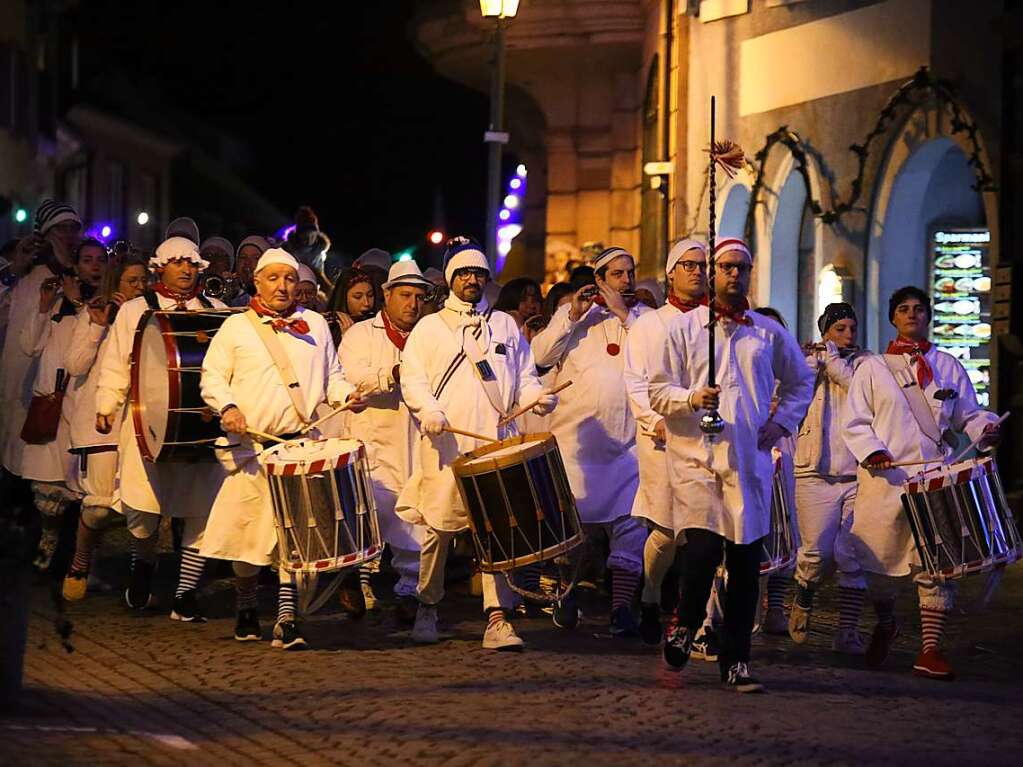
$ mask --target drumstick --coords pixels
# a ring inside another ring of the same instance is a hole
[[[290,445],[295,446],[299,446],[302,444],[294,440],[285,439],[266,433],[250,429],[246,429],[247,434],[259,438],[264,441],[268,440]]]
[[[352,403],[347,403],[332,411],[326,415],[311,423],[300,432],[304,435],[331,418],[341,413],[350,409]]]
[[[974,440],[951,461],[953,464],[961,461],[965,455],[976,447],[987,435],[981,434],[981,436]],[[1002,415],[991,425],[994,426],[998,426],[1008,418],[1010,412],[1008,410]]]
[[[540,400],[538,399],[530,404],[522,407],[510,414],[499,420],[499,426],[503,426],[518,417],[529,411],[538,404]],[[557,394],[572,384],[573,380],[568,380],[548,392],[546,392],[544,396],[548,394]]]
[[[445,424],[443,431],[454,434],[473,438],[481,441],[494,442],[500,441],[498,439],[472,432],[459,429],[446,425]]]

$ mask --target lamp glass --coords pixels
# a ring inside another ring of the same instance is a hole
[[[511,18],[515,16],[517,12],[519,4],[519,0],[480,0],[480,6],[482,15],[487,18]]]

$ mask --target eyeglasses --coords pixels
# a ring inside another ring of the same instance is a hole
[[[471,277],[478,281],[483,281],[488,276],[489,272],[483,269],[466,267],[468,268],[459,269],[456,273],[454,277],[465,280]]]
[[[706,262],[689,260],[683,260],[678,262],[686,273],[705,272],[707,268]]]
[[[751,264],[739,263],[716,263],[716,269],[728,274],[736,273],[737,274],[744,275],[750,273],[752,268]]]

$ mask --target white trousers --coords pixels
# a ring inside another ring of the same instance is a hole
[[[427,605],[436,605],[443,599],[446,562],[451,548],[451,544],[456,534],[427,527],[420,555],[418,585],[417,593],[419,601]],[[481,577],[483,594],[484,611],[496,608],[508,610],[515,606],[515,594],[508,585],[504,575],[483,573]]]
[[[835,479],[812,475],[796,476],[796,512],[801,543],[797,556],[795,579],[803,587],[814,587],[837,568],[837,582],[840,587],[862,589],[866,588],[866,580],[856,556],[850,533],[857,487],[855,479]]]

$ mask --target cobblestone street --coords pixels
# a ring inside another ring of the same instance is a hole
[[[546,616],[516,620],[528,647],[523,654],[495,654],[479,648],[483,623],[475,600],[456,587],[442,607],[441,617],[451,638],[436,647],[414,647],[396,627],[389,603],[355,623],[328,607],[306,622],[311,649],[297,654],[271,650],[268,643],[234,642],[231,580],[210,581],[203,594],[211,619],[205,626],[171,623],[162,609],[138,617],[125,613],[116,594],[94,595],[68,610],[75,629],[69,654],[52,629],[53,607],[43,587],[35,588],[22,711],[0,720],[0,764],[97,765],[413,764],[418,765],[876,764],[985,765],[1018,764],[1023,614],[1023,568],[1014,568],[985,612],[976,611],[984,582],[968,583],[946,645],[960,680],[948,684],[915,678],[908,672],[918,644],[918,622],[907,594],[899,603],[905,629],[886,671],[869,671],[830,652],[830,635],[836,619],[832,592],[824,590],[810,643],[798,648],[784,638],[756,637],[754,668],[770,688],[766,696],[740,696],[720,689],[716,665],[694,660],[681,678],[663,667],[658,652],[634,641],[605,639],[601,598],[594,591],[582,594],[587,617],[573,634],[555,630]],[[102,562],[113,580],[124,555]],[[264,587],[264,630],[269,630],[270,589]],[[165,555],[164,573],[172,571],[173,559]]]

